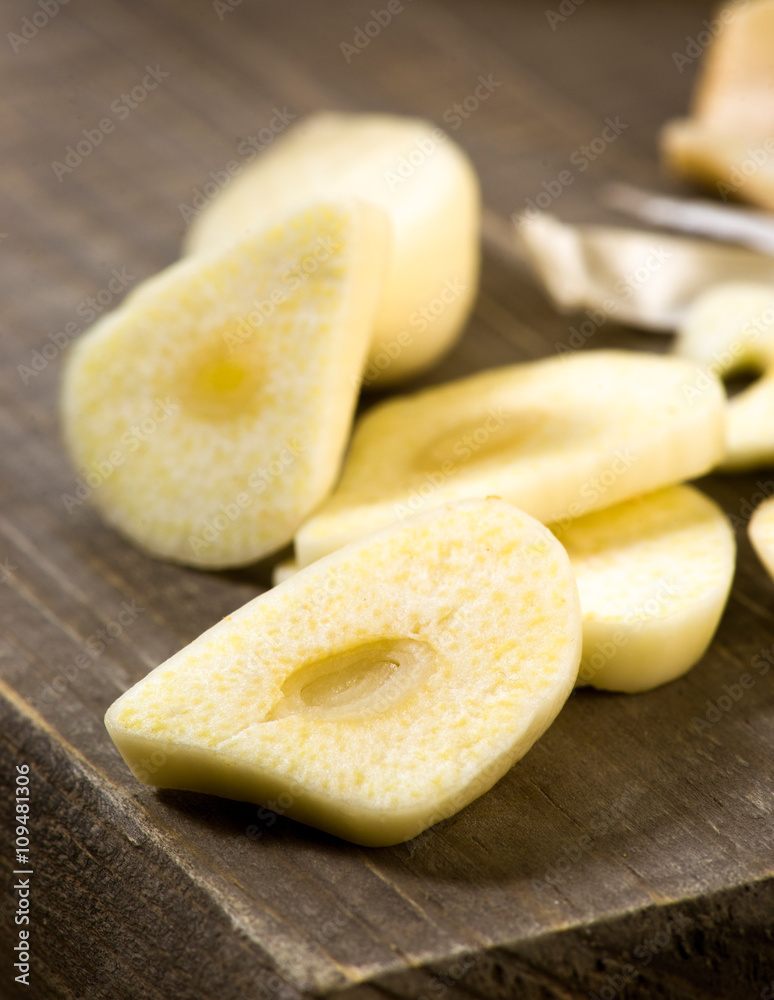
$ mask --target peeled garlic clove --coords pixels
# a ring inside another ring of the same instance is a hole
[[[707,371],[727,376],[741,370],[755,369],[764,373],[759,380],[728,400],[726,453],[720,467],[726,470],[741,470],[774,463],[774,286],[749,283],[724,283],[706,291],[692,305],[678,331],[674,349],[678,355],[700,362]]]
[[[583,621],[583,653],[578,682],[599,688],[633,693],[648,690],[679,677],[701,659],[713,636],[727,600],[735,565],[735,539],[723,510],[698,490],[685,486],[677,486],[621,503],[554,528],[555,534],[567,550],[579,588]]]
[[[684,360],[638,352],[599,351],[578,353],[492,370],[405,397],[391,399],[369,410],[356,427],[339,486],[295,534],[295,553],[302,567],[358,537],[440,503],[472,496],[501,496],[545,523],[562,521],[707,472],[723,458],[725,442],[725,397],[719,381]]]
[[[387,278],[374,326],[363,382],[383,385],[404,380],[427,368],[449,349],[462,330],[477,292],[479,260],[480,196],[476,173],[463,150],[439,128],[424,120],[385,114],[323,113],[311,116],[293,126],[262,153],[206,205],[193,222],[186,238],[187,253],[225,246],[242,236],[268,224],[277,215],[313,198],[355,197],[375,204],[389,215],[394,237]]]
[[[565,551],[546,528],[508,504],[491,498],[443,506],[345,548],[234,612],[131,688],[106,713],[107,730],[129,766],[143,782],[264,803],[279,799],[286,815],[364,845],[389,845],[408,839],[482,795],[530,748],[556,716],[574,685],[582,646],[578,592]]]
[[[758,0],[753,3],[732,3],[720,10],[715,19],[720,28],[706,52],[694,97],[692,117],[669,122],[661,135],[661,147],[665,160],[674,172],[711,186],[726,200],[730,197],[744,199],[770,209],[774,208],[774,106],[771,99],[774,77],[771,54],[774,49],[774,1]]]
[[[271,229],[245,239],[225,251],[186,259],[145,282],[113,313],[100,321],[77,341],[66,358],[61,404],[65,437],[74,466],[92,487],[90,497],[107,521],[152,555],[207,568],[244,565],[285,546],[302,520],[320,503],[335,481],[349,433],[375,311],[382,291],[389,248],[389,222],[383,212],[368,203],[328,203],[307,207]]]
[[[748,534],[753,547],[770,577],[774,580],[774,498],[769,498],[760,504],[751,518],[748,527]]]

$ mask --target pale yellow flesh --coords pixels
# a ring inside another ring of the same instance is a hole
[[[577,590],[565,551],[546,528],[505,502],[493,499],[444,506],[347,547],[230,615],[135,685],[108,710],[105,723],[121,754],[138,777],[149,784],[208,792],[262,804],[281,798],[285,814],[363,845],[387,845],[409,839],[484,793],[521,757],[554,719],[575,683],[581,648],[581,621]]]
[[[299,571],[299,567],[294,559],[289,559],[278,563],[274,567],[272,573],[272,586],[277,586],[292,578]]]
[[[682,675],[700,660],[709,645],[727,601],[735,565],[735,539],[727,519],[719,507],[695,488],[680,485],[628,501],[553,529],[568,552],[579,589],[583,619],[583,654],[578,682],[603,689],[633,693],[651,689]]]
[[[665,160],[676,173],[715,187],[716,192],[724,196],[744,199],[770,209],[774,208],[774,105],[771,98],[774,76],[771,54],[774,49],[774,1],[756,0],[756,2],[729,4],[717,11],[714,18],[720,28],[703,59],[702,69],[694,99],[692,117],[669,122],[661,135],[661,146]]]
[[[729,401],[727,439],[727,452],[721,467],[725,471],[742,471],[774,464],[774,369]]]
[[[186,238],[186,251],[197,252],[223,246],[269,222],[276,215],[312,198],[357,197],[377,205],[390,216],[394,238],[387,279],[374,325],[364,384],[389,384],[408,378],[432,364],[453,344],[465,322],[478,289],[480,198],[476,174],[463,150],[432,124],[418,119],[380,114],[327,113],[315,114],[292,126],[207,205],[194,220]]]
[[[748,531],[750,541],[756,553],[760,559],[770,578],[774,579],[774,498],[769,498],[759,505],[750,520]]]
[[[686,486],[676,486],[621,503],[562,525],[548,525],[567,550],[579,589],[583,621],[583,653],[578,681],[601,689],[633,693],[648,690],[681,676],[701,659],[711,640],[727,600],[735,565],[735,539],[722,509],[697,490]],[[290,560],[278,564],[273,572],[275,586],[299,572],[296,562]],[[770,565],[774,566],[774,504],[770,516]]]
[[[692,359],[714,374],[729,375],[746,369],[764,373],[760,379],[728,400],[726,453],[721,466],[727,470],[741,470],[774,463],[774,285],[746,283],[725,283],[707,291],[695,301],[678,330],[674,351],[680,356]]]
[[[770,132],[755,130],[740,132],[731,126],[710,126],[696,119],[680,119],[669,123],[661,133],[660,142],[664,159],[674,173],[691,179],[706,187],[725,201],[743,200],[774,211],[774,140]]]
[[[724,393],[719,383],[687,362],[640,352],[587,352],[489,371],[407,397],[392,399],[369,411],[357,426],[338,489],[295,534],[295,549],[298,566],[305,566],[356,538],[444,502],[470,497],[501,496],[545,523],[567,520],[706,472],[724,455]]]
[[[364,203],[321,202],[288,217],[283,223],[213,255],[200,255],[177,264],[141,285],[116,312],[99,322],[77,342],[66,360],[61,405],[65,437],[74,467],[96,484],[89,497],[109,522],[152,555],[209,568],[247,564],[287,544],[299,524],[324,497],[335,480],[348,435],[375,312],[382,291],[390,239],[388,218],[378,209]]]

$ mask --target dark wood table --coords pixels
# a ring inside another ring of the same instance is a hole
[[[354,998],[751,998],[774,996],[772,845],[774,705],[771,676],[761,676],[702,734],[691,727],[774,643],[774,589],[751,552],[744,529],[757,495],[774,493],[771,470],[701,483],[732,514],[739,533],[739,566],[730,604],[709,654],[685,678],[641,697],[576,692],[550,731],[494,789],[456,816],[395,849],[363,850],[283,818],[258,820],[255,806],[194,794],[155,792],[132,779],[102,727],[103,711],[129,684],[269,584],[270,563],[235,573],[206,574],[150,560],[107,528],[88,504],[64,508],[75,479],[61,448],[55,408],[63,344],[141,280],[176,259],[184,226],[181,209],[274,114],[298,115],[328,107],[418,114],[446,124],[479,169],[487,208],[482,286],[474,316],[460,345],[423,383],[554,352],[579,319],[556,315],[511,246],[509,216],[535,197],[612,118],[627,127],[554,201],[551,209],[566,220],[611,221],[596,199],[604,182],[622,179],[667,191],[686,191],[659,169],[654,138],[662,122],[685,111],[698,63],[676,65],[713,11],[705,0],[523,2],[407,0],[366,46],[358,34],[384,0],[340,3],[178,0],[44,0],[3,7],[0,252],[2,300],[0,576],[0,756],[2,760],[2,956],[0,997],[237,1000],[331,996]],[[17,764],[31,768],[30,876],[15,876],[13,799]],[[31,987],[15,986],[11,955],[17,939],[15,879],[30,877]],[[587,345],[665,350],[669,339],[608,324]],[[446,112],[474,91],[480,75],[492,82],[491,96],[456,128]],[[108,116],[115,125],[90,152],[78,144]],[[158,81],[140,101],[131,97],[151,68]],[[119,636],[104,632],[127,605]]]

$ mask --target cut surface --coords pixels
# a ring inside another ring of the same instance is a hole
[[[687,361],[631,352],[586,352],[486,372],[404,398],[390,400],[369,411],[357,426],[338,489],[295,534],[297,565],[305,566],[356,538],[440,503],[470,497],[501,496],[545,523],[563,521],[708,471],[724,453],[724,395],[720,384]]]
[[[675,348],[677,354],[698,361],[709,370],[722,375],[731,375],[741,370],[754,370],[764,373],[760,379],[728,401],[726,454],[721,466],[728,470],[746,469],[774,462],[774,286],[746,283],[721,284],[700,296],[692,306],[678,332]]]
[[[266,225],[277,214],[313,198],[354,197],[372,202],[390,215],[394,239],[384,292],[374,325],[369,358],[363,384],[396,382],[424,369],[448,349],[461,330],[474,300],[478,283],[480,198],[476,175],[466,155],[449,137],[430,123],[417,119],[381,114],[318,113],[298,123],[280,137],[201,211],[192,223],[185,242],[188,253],[228,246],[236,239]]]
[[[335,480],[351,422],[372,324],[383,283],[389,247],[389,222],[381,211],[364,203],[319,203],[295,214],[274,228],[233,245],[228,251],[182,261],[137,288],[117,311],[99,322],[77,342],[67,358],[62,395],[62,420],[71,458],[104,517],[139,545],[158,556],[206,568],[247,564],[287,544],[301,520],[322,500]]]
[[[693,487],[679,486],[640,497],[554,528],[555,534],[567,550],[578,583],[583,619],[583,654],[578,682],[604,689],[628,692],[643,691],[667,682],[687,671],[702,657],[711,640],[727,600],[735,564],[735,543],[732,530],[721,508]]]
[[[774,498],[769,498],[759,505],[752,516],[748,528],[749,537],[752,545],[770,577],[774,580]]]
[[[577,590],[565,550],[545,527],[503,501],[493,499],[442,506],[345,548],[235,612],[136,684],[109,709],[105,721],[116,746],[139,778],[155,785],[202,791],[263,803],[283,794],[290,816],[362,844],[381,845],[404,841],[458,810],[491,787],[548,727],[573,687],[580,657],[581,629]]]

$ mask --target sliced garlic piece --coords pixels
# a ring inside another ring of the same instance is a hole
[[[244,565],[286,545],[302,520],[320,503],[335,481],[352,421],[360,376],[383,283],[389,248],[389,223],[383,212],[367,203],[319,203],[289,217],[281,224],[218,253],[188,258],[149,280],[76,342],[66,359],[61,406],[66,441],[75,467],[90,489],[90,497],[107,521],[147,551],[164,558],[205,568]]]
[[[364,845],[389,845],[408,839],[482,795],[529,749],[555,718],[575,683],[581,649],[581,622],[577,589],[566,552],[546,528],[505,502],[493,499],[443,506],[347,547],[234,612],[127,691],[108,710],[105,723],[114,742],[137,778],[153,785],[199,791],[266,804],[278,799],[287,815]]]
[[[578,682],[607,690],[637,692],[659,686],[683,674],[702,658],[716,629],[727,600],[735,565],[735,539],[724,512],[700,491],[683,485],[642,496],[554,528],[555,534],[567,550],[579,588],[583,621],[583,653]]]
[[[241,236],[266,226],[279,213],[284,213],[309,199],[354,197],[374,203],[389,215],[394,233],[387,279],[374,325],[368,360],[363,375],[364,384],[387,384],[404,380],[431,365],[450,348],[464,325],[477,292],[479,261],[480,195],[475,171],[463,150],[439,128],[424,120],[385,114],[325,113],[315,114],[298,123],[277,139],[203,208],[190,227],[185,243],[188,253],[226,246]]]
[[[440,503],[475,496],[501,496],[545,523],[563,521],[707,472],[724,456],[725,397],[720,383],[685,360],[639,352],[589,351],[488,371],[403,398],[392,398],[369,411],[357,425],[339,487],[294,536],[298,566],[305,566],[350,541]]]

